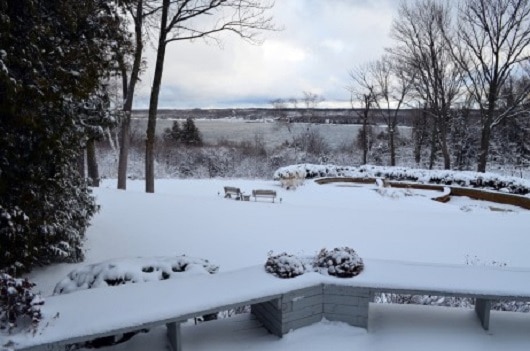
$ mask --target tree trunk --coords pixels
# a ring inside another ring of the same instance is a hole
[[[395,125],[393,122],[390,126],[389,131],[389,139],[390,159],[390,165],[395,167],[396,163],[396,159],[395,140]]]
[[[438,130],[437,125],[437,119],[433,117],[433,126],[431,132],[431,141],[430,139],[431,145],[429,163],[429,169],[433,169],[434,165],[435,160],[436,161],[437,141],[437,134]]]
[[[165,56],[167,29],[166,29],[170,0],[163,0],[159,39],[158,43],[156,63],[150,99],[146,140],[146,149],[145,172],[146,187],[145,188],[147,193],[155,193],[154,174],[154,155],[156,123],[158,103],[159,96],[163,72],[163,68]]]
[[[444,169],[448,170],[451,169],[451,159],[448,145],[447,140],[447,126],[448,120],[447,113],[443,113],[445,114],[442,114],[442,119],[440,122],[440,135],[439,133],[440,141],[440,145],[444,162]]]
[[[128,156],[130,144],[130,123],[135,87],[138,80],[142,58],[143,46],[142,34],[143,18],[143,0],[139,0],[137,4],[135,22],[135,27],[136,45],[134,55],[134,60],[129,82],[127,85],[127,77],[125,63],[122,61],[122,79],[124,79],[123,86],[123,94],[125,101],[123,109],[124,113],[124,120],[122,121],[120,139],[120,149],[118,165],[118,189],[126,190]]]
[[[89,185],[95,187],[99,187],[100,179],[97,161],[96,154],[96,149],[95,140],[91,138],[87,142],[87,168],[89,181]]]
[[[478,158],[477,172],[482,172],[483,174],[486,170],[487,160],[489,152],[489,148],[491,133],[491,123],[485,123],[482,127],[480,144],[479,159]]]
[[[363,151],[363,155],[362,164],[365,165],[367,164],[368,152],[369,145],[368,136],[368,132],[367,117],[365,114],[363,121],[363,133],[362,137]]]
[[[131,111],[126,111],[124,107],[124,115],[123,120],[121,125],[120,136],[120,147],[118,165],[118,181],[117,188],[122,190],[126,190],[127,173],[128,157],[129,150],[130,144],[130,127]]]

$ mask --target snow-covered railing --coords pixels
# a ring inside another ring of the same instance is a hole
[[[206,275],[189,276],[182,279],[172,279],[142,284],[130,284],[109,288],[82,290],[67,294],[48,297],[41,311],[43,316],[38,328],[31,333],[11,335],[1,343],[15,350],[45,350],[55,346],[73,344],[99,338],[163,325],[167,325],[169,344],[173,350],[181,350],[180,337],[180,323],[197,316],[250,304],[252,311],[267,329],[280,336],[291,330],[317,322],[323,318],[345,322],[355,326],[368,328],[369,305],[376,293],[384,292],[389,293],[468,297],[475,298],[477,314],[485,330],[489,327],[490,305],[493,300],[530,301],[530,270],[471,266],[426,264],[364,259],[364,272],[353,278],[338,278],[317,273],[307,273],[291,279],[281,279],[267,273],[262,265],[237,271]]]
[[[390,167],[366,165],[356,167],[352,166],[323,165],[307,164],[298,164],[280,168],[274,174],[274,179],[278,180],[291,178],[310,179],[324,177],[378,178],[385,178],[389,180],[414,182],[426,184],[450,185],[455,186],[490,189],[514,194],[525,195],[530,193],[530,180],[516,177],[503,176],[493,173],[483,173],[467,171],[437,170],[430,170],[401,167]]]

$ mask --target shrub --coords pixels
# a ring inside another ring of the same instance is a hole
[[[44,300],[38,295],[30,291],[36,285],[26,279],[20,279],[14,278],[5,273],[0,273],[0,329],[7,329],[10,331],[16,327],[21,318],[26,317],[31,320],[32,329],[37,326],[41,318],[40,306],[44,304]]]
[[[305,267],[302,261],[297,257],[293,255],[290,255],[285,252],[277,255],[270,254],[265,264],[265,268],[267,272],[281,278],[293,278],[297,276],[302,275],[305,271]]]
[[[174,279],[185,274],[189,275],[198,274],[216,274],[220,266],[215,265],[204,259],[186,256],[182,256],[120,259],[116,259],[88,265],[72,270],[67,277],[60,281],[56,286],[54,290],[54,294],[65,294],[80,290],[104,287],[116,286],[131,283],[141,283],[161,280]]]
[[[352,277],[361,273],[364,267],[363,261],[354,250],[348,247],[344,247],[342,248],[336,248],[331,251],[324,249],[321,250],[316,259],[315,266],[321,269],[325,269],[328,274],[339,277]]]

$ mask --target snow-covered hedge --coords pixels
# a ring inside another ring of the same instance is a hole
[[[288,179],[294,175],[308,179],[323,177],[343,177],[366,178],[374,178],[383,177],[391,180],[435,184],[482,188],[505,191],[514,194],[525,195],[530,193],[530,180],[515,177],[503,176],[493,173],[483,173],[467,171],[435,170],[416,169],[403,167],[390,167],[367,165],[357,167],[353,166],[319,165],[311,164],[299,164],[280,168],[274,172],[274,180]]]
[[[4,273],[0,273],[0,330],[5,329],[10,331],[17,326],[19,321],[25,317],[30,321],[32,328],[35,328],[41,319],[41,314],[40,307],[44,304],[44,300],[37,294],[30,290],[36,285],[26,279],[13,278],[9,275]]]
[[[276,255],[270,253],[265,265],[265,270],[269,273],[281,278],[293,278],[308,272],[316,272],[327,275],[331,275],[342,278],[353,277],[361,273],[364,268],[363,261],[353,249],[348,247],[336,248],[330,251],[323,249],[315,256],[301,257],[285,253],[286,252]]]
[[[133,258],[125,259],[114,259],[95,264],[88,265],[71,271],[64,279],[57,284],[54,290],[54,294],[64,294],[79,290],[119,285],[130,283],[139,283],[178,278],[184,275],[197,274],[213,274],[217,272],[219,267],[204,259],[185,256],[178,256],[174,257]]]

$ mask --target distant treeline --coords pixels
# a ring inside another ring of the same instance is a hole
[[[283,109],[269,108],[246,108],[244,109],[164,109],[158,110],[158,117],[164,119],[188,119],[186,118],[198,119],[241,118],[247,120],[271,119],[292,123],[319,123],[342,124],[363,124],[360,120],[361,109],[341,108],[334,109],[324,108],[319,109],[297,108],[287,108]],[[407,126],[413,126],[414,120],[426,112],[421,109],[402,109],[398,111],[398,125]],[[376,124],[385,124],[384,116],[387,114],[394,114],[395,110],[379,110],[373,109],[371,112],[371,123]],[[133,110],[133,117],[138,118],[147,118],[147,110],[139,110]],[[478,112],[470,111],[472,116],[479,117]]]

